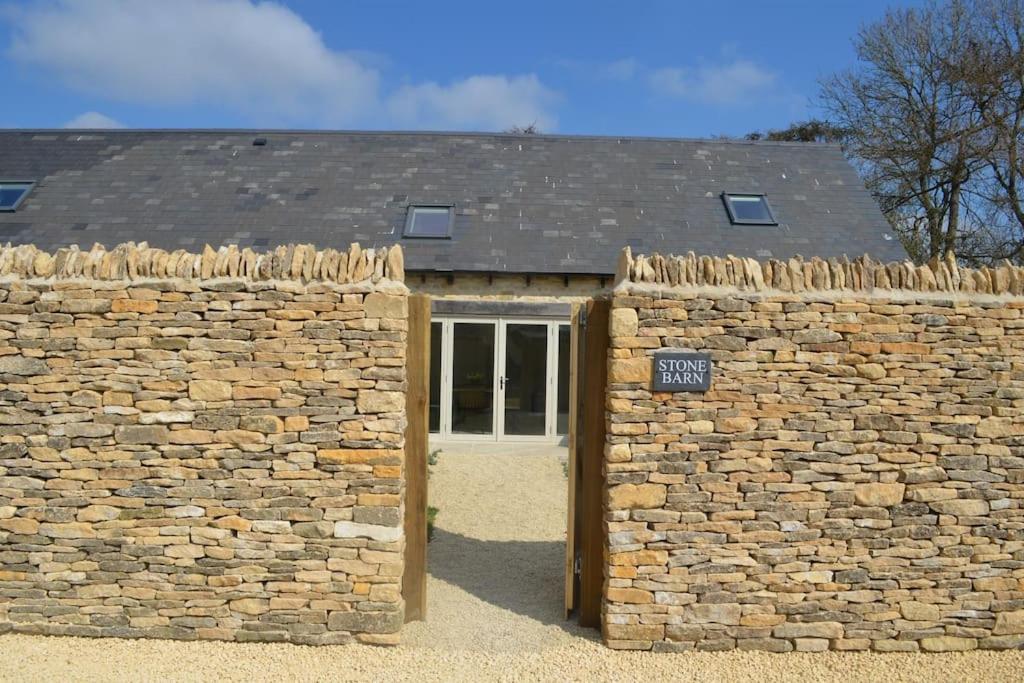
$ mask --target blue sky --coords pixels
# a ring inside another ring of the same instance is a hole
[[[14,3],[0,0],[0,70],[7,75],[0,127],[122,126],[135,128],[196,127],[496,130],[536,122],[544,132],[700,137],[778,127],[815,115],[818,78],[855,63],[851,41],[859,26],[880,17],[887,7],[915,4],[913,0],[842,0],[569,2],[521,0],[517,3],[306,0],[255,2],[248,0],[52,0]]]

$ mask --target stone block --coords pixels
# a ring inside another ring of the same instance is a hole
[[[359,412],[363,414],[390,413],[403,411],[405,407],[405,393],[398,391],[364,390],[359,390],[356,403]]]
[[[665,626],[658,624],[620,624],[608,623],[603,626],[605,638],[615,640],[646,641],[653,641],[665,639]]]
[[[835,639],[842,638],[844,634],[844,629],[842,624],[838,622],[796,622],[788,621],[775,627],[771,634],[777,638],[816,638]]]
[[[364,301],[364,309],[366,318],[389,319],[405,319],[407,315],[407,297],[400,295],[396,295],[374,292],[367,295]]]
[[[902,502],[906,486],[901,483],[866,483],[856,485],[854,490],[855,500],[858,505],[872,507],[891,507]]]
[[[194,413],[190,411],[162,411],[153,413],[144,413],[139,416],[139,422],[142,424],[160,424],[187,423],[193,421],[195,417]]]
[[[305,416],[296,415],[294,416],[289,416],[284,419],[284,430],[287,432],[293,432],[304,431],[309,428],[309,418]]]
[[[401,462],[402,452],[397,450],[389,449],[367,449],[347,448],[345,449],[326,449],[318,450],[316,454],[317,461],[323,464],[345,465],[354,464],[366,464],[377,465]]]
[[[686,619],[694,623],[706,624],[710,623],[728,625],[739,625],[742,609],[739,604],[727,603],[719,604],[694,604],[689,606],[684,613]]]
[[[801,345],[806,344],[821,344],[837,342],[842,340],[842,335],[832,330],[821,328],[799,330],[794,332],[792,336],[792,341],[797,344]]]
[[[395,633],[401,628],[403,621],[403,612],[399,611],[391,612],[365,612],[352,610],[354,611],[331,611],[328,618],[328,628],[333,631],[355,631],[373,633]]]
[[[120,444],[133,445],[148,445],[153,446],[167,444],[169,436],[168,428],[164,426],[148,425],[128,425],[126,426],[120,426],[115,429],[115,441]]]
[[[175,545],[169,545],[164,548],[164,554],[168,557],[182,559],[197,559],[203,557],[205,553],[204,547],[196,544],[177,544]]]
[[[50,368],[46,361],[36,358],[26,357],[18,355],[5,355],[0,357],[0,375],[41,376],[50,374]]]
[[[386,542],[398,541],[402,536],[402,528],[398,526],[387,526],[346,521],[337,521],[334,527],[334,538],[369,538],[377,541]]]
[[[989,510],[989,505],[987,501],[980,499],[957,499],[955,500],[945,500],[930,502],[930,507],[936,511],[943,514],[959,516],[982,516],[988,514]]]
[[[208,444],[214,442],[214,432],[205,430],[189,429],[175,429],[168,432],[168,443],[183,445],[187,445]]]
[[[116,507],[105,505],[90,505],[80,510],[77,514],[77,520],[81,522],[100,522],[113,520],[118,518],[120,514],[120,509]]]
[[[359,523],[366,524],[371,526],[392,527],[397,527],[401,526],[403,518],[401,511],[398,507],[357,506],[353,508],[353,521]]]
[[[741,416],[735,417],[721,418],[715,422],[715,429],[720,432],[727,433],[740,433],[753,431],[757,429],[758,423],[756,419]]]
[[[915,601],[904,601],[899,604],[900,612],[903,618],[912,621],[938,621],[941,617],[941,612],[937,605],[924,603]]]
[[[230,609],[235,612],[250,616],[256,616],[264,614],[270,611],[269,600],[256,598],[241,598],[243,599],[232,600],[229,604]]]
[[[1018,425],[1009,417],[988,417],[980,421],[977,425],[975,431],[975,435],[980,438],[999,439],[1024,434],[1024,424]]]
[[[279,387],[273,386],[258,386],[260,387],[234,385],[232,388],[232,398],[235,400],[260,400],[271,401],[279,399],[282,395],[282,391]]]
[[[871,380],[878,380],[887,376],[887,373],[883,365],[875,363],[862,363],[855,366],[857,374],[862,377]]]
[[[653,360],[648,357],[639,357],[641,358],[613,359],[609,361],[608,380],[611,383],[650,383],[653,369]]]
[[[275,434],[284,431],[284,422],[281,418],[270,415],[260,415],[256,416],[242,416],[240,420],[240,429],[270,434]]]
[[[660,484],[621,484],[608,489],[608,507],[613,510],[634,509],[648,509],[664,507],[667,497],[667,486]]]
[[[1024,610],[1016,610],[1014,611],[997,613],[995,625],[992,631],[993,635],[1007,635],[1024,634]]]
[[[214,435],[214,442],[238,445],[257,444],[261,444],[266,442],[266,436],[259,432],[239,429],[229,430],[217,431]]]
[[[625,565],[630,566],[653,565],[666,565],[668,561],[668,552],[663,550],[644,550],[640,551],[635,551],[611,554],[609,560],[611,565]]]
[[[230,383],[224,381],[214,380],[191,380],[188,385],[189,397],[194,400],[201,401],[227,401],[232,399],[232,387]]]
[[[607,600],[613,603],[642,604],[651,604],[655,602],[655,598],[653,592],[634,588],[606,588],[606,594]]]
[[[231,530],[241,532],[249,532],[252,528],[252,522],[237,515],[229,515],[214,520],[213,525],[218,528]]]
[[[0,519],[0,530],[9,532],[14,534],[33,535],[38,533],[40,528],[40,523],[36,520],[28,518],[15,517],[8,519]]]
[[[96,538],[96,533],[91,524],[87,523],[70,522],[68,523],[43,523],[39,525],[38,530],[39,535],[60,539],[75,539]]]
[[[920,642],[921,649],[930,652],[946,652],[967,651],[977,649],[978,645],[977,639],[971,638],[948,636],[923,637]]]
[[[205,509],[201,507],[193,505],[187,505],[169,508],[166,511],[167,516],[171,518],[197,518],[205,516]]]
[[[828,639],[812,638],[797,638],[794,642],[796,652],[823,652],[829,649],[830,642]]]
[[[158,306],[158,302],[151,300],[117,299],[111,300],[111,313],[124,313],[128,312],[146,314],[156,313]]]
[[[292,533],[303,537],[320,539],[333,537],[335,525],[331,522],[321,521],[319,522],[300,522],[292,524]]]
[[[609,335],[614,338],[633,337],[637,335],[638,329],[638,318],[636,310],[631,308],[615,308],[611,310],[609,320]]]
[[[65,435],[71,438],[94,438],[105,437],[114,434],[114,427],[110,425],[86,422],[84,423],[74,423],[66,425],[64,429]]]

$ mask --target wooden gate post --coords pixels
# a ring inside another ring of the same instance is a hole
[[[407,424],[405,435],[405,469],[406,487],[404,529],[406,541],[402,592],[405,603],[405,622],[424,620],[426,616],[427,493],[427,461],[429,414],[431,306],[429,295],[410,295],[408,299],[407,370],[407,395],[406,402]]]
[[[605,525],[603,507],[604,474],[603,468],[606,428],[606,407],[610,301],[606,299],[597,299],[587,303],[582,379],[581,404],[582,437],[580,446],[579,527],[580,535],[578,539],[580,559],[579,623],[584,626],[599,627],[604,577],[604,541]]]
[[[577,605],[578,578],[576,572],[576,561],[577,557],[576,538],[578,534],[579,520],[577,493],[579,485],[579,449],[580,445],[579,412],[581,370],[579,361],[582,336],[580,321],[581,310],[586,304],[573,304],[571,318],[569,396],[568,475],[567,518],[565,573],[565,616],[567,620]]]

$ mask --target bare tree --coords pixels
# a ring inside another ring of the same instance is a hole
[[[1018,261],[1024,260],[1024,0],[978,0],[972,8],[973,29],[970,41],[953,68],[959,85],[970,99],[983,125],[979,153],[985,168],[972,188],[983,213],[981,219],[984,226],[983,250],[988,259],[1009,258]]]
[[[783,129],[770,129],[766,131],[755,131],[747,134],[744,139],[751,140],[785,141],[800,142],[835,143],[842,143],[848,135],[848,131],[828,121],[819,119],[810,119],[808,120],[794,123]]]
[[[517,135],[538,135],[542,132],[535,121],[527,125],[523,126],[513,126],[505,131],[505,133]]]
[[[833,76],[822,83],[822,100],[833,124],[846,132],[846,148],[912,256],[919,261],[937,257],[958,246],[966,192],[973,173],[983,164],[976,153],[984,123],[973,101],[959,86],[955,65],[963,62],[960,53],[969,42],[973,26],[966,1],[955,0],[942,5],[933,2],[921,8],[890,10],[881,21],[862,28],[855,41],[859,67]]]

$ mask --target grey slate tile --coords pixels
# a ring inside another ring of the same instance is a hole
[[[258,132],[269,144],[253,148],[254,131],[112,131],[108,132],[0,131],[0,178],[38,180],[33,192],[16,213],[0,213],[0,240],[33,243],[49,249],[76,243],[86,246],[132,239],[168,249],[232,243],[263,248],[296,241],[343,248],[355,240],[370,248],[402,241],[409,270],[443,268],[523,272],[612,273],[621,247],[629,243],[635,251],[722,253],[760,257],[870,255],[883,260],[906,258],[876,205],[836,146],[737,141],[476,134],[321,132]],[[450,241],[401,239],[408,202],[456,202],[457,221]],[[766,192],[780,226],[731,226],[719,196],[722,190]]]

